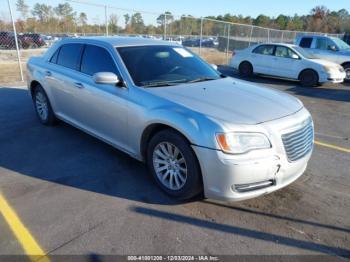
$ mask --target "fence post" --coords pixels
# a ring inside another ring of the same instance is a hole
[[[12,11],[10,0],[8,0],[8,5],[11,18],[13,29],[15,41],[16,48],[17,54],[18,64],[20,72],[21,81],[23,82],[24,80],[22,67],[20,55],[18,42],[16,29],[14,20],[13,16]]]
[[[166,40],[167,26],[167,22],[166,13],[164,13],[164,40]]]
[[[251,45],[252,37],[254,26],[251,26],[250,36],[249,40],[249,44],[248,47]]]
[[[200,36],[199,51],[199,55],[201,55],[202,44],[203,32],[203,17],[201,17],[201,21]]]
[[[230,36],[230,24],[228,24],[227,40],[226,55],[226,63],[228,63],[228,54],[229,50]]]
[[[282,30],[281,41],[283,43],[284,34],[284,30]]]
[[[107,10],[108,12],[107,7],[108,9],[107,5],[103,6],[105,7],[105,21],[106,35],[107,37],[109,35],[108,28],[108,15]]]
[[[268,34],[267,37],[267,41],[269,44],[270,40],[270,29],[267,29],[268,33],[267,31]]]

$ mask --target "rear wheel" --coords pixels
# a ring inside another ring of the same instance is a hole
[[[202,184],[200,168],[194,152],[185,138],[176,132],[170,129],[166,129],[159,132],[153,136],[148,145],[147,152],[147,161],[148,167],[158,185],[169,195],[178,199],[189,199],[197,195],[202,192]]]
[[[34,86],[33,99],[34,105],[38,118],[42,124],[50,126],[55,124],[57,120],[52,109],[50,102],[43,88],[39,85],[38,84],[35,88]]]
[[[244,77],[248,77],[252,75],[253,73],[253,68],[251,64],[252,63],[250,63],[246,61],[242,62],[239,66],[239,71],[240,75]]]
[[[299,78],[300,82],[303,87],[310,87],[317,86],[318,84],[318,75],[315,71],[311,70],[305,70],[300,74]]]

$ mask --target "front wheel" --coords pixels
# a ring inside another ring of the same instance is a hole
[[[196,157],[191,147],[185,138],[176,132],[170,129],[166,129],[155,134],[149,143],[147,150],[147,161],[148,167],[158,185],[169,195],[178,199],[189,199],[197,195],[202,192],[202,184],[200,168]]]
[[[311,70],[306,70],[302,72],[299,77],[300,82],[303,87],[313,87],[318,85],[318,75],[315,71]]]
[[[344,80],[347,82],[350,82],[350,63],[346,64],[343,66],[343,67],[345,71],[346,75]]]

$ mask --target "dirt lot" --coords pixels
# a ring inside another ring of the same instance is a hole
[[[321,255],[310,261],[325,261],[325,255],[335,255],[335,261],[345,261],[345,256],[350,256],[350,178],[349,173],[350,153],[341,149],[350,149],[350,85],[328,85],[318,88],[301,88],[294,82],[255,77],[249,81],[287,92],[300,98],[311,113],[315,122],[316,140],[333,147],[315,145],[314,153],[305,174],[293,184],[279,191],[256,199],[234,203],[198,199],[184,203],[175,201],[163,194],[151,179],[144,165],[113,148],[70,126],[62,123],[55,127],[44,127],[37,121],[27,90],[20,88],[0,88],[0,191],[18,215],[20,219],[45,252],[51,255],[63,255],[82,254],[86,256],[86,261],[107,261],[101,254],[178,254],[235,255],[239,254],[262,255]],[[6,222],[0,217],[0,254],[25,254],[24,250]],[[225,73],[237,77],[230,68],[219,68]],[[294,260],[308,257],[286,257]],[[275,257],[268,257],[268,261]]]

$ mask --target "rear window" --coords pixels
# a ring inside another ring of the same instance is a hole
[[[312,39],[313,38],[307,37],[303,37],[300,42],[299,46],[305,48],[309,48],[311,47]]]
[[[262,45],[257,47],[253,50],[253,54],[254,53],[265,55],[273,55],[274,51],[274,46],[272,45]]]
[[[57,64],[57,60],[60,48],[58,48],[53,55],[50,60],[51,63],[53,63]]]
[[[71,69],[77,70],[80,58],[83,45],[81,44],[64,44],[60,49],[57,61],[57,64]]]
[[[92,45],[86,45],[86,46],[83,53],[81,65],[81,72],[86,73],[84,74],[92,75],[99,72],[111,72],[116,74],[119,75],[115,63],[112,58],[109,52],[105,49],[104,48]]]

